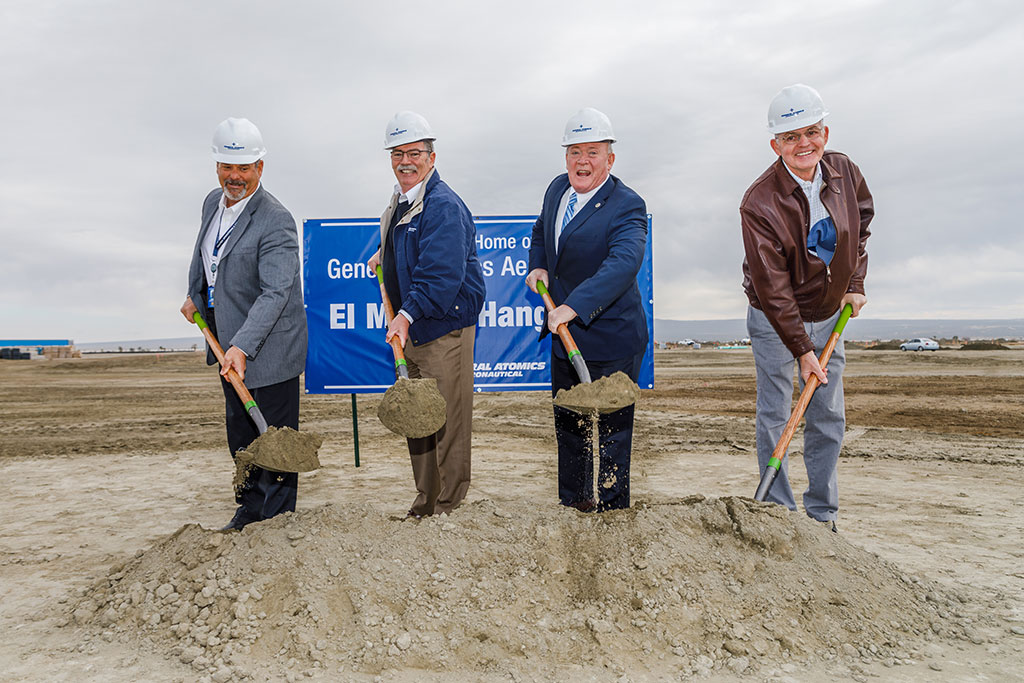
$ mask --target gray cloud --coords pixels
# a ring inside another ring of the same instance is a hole
[[[263,183],[301,219],[378,215],[394,181],[380,143],[384,123],[398,109],[413,108],[427,116],[437,131],[439,170],[477,214],[534,213],[549,180],[563,169],[559,140],[566,117],[582,105],[608,112],[619,136],[615,173],[644,196],[654,217],[657,316],[700,319],[743,316],[737,203],[746,187],[773,159],[763,124],[768,101],[780,87],[799,80],[817,86],[830,108],[831,147],[847,152],[861,166],[876,197],[865,315],[881,317],[1019,317],[1024,309],[1024,237],[1015,215],[1024,137],[1016,123],[1024,109],[1023,9],[1013,2],[921,2],[775,3],[587,3],[585,7],[545,3],[354,7],[339,3],[183,2],[163,6],[126,2],[7,4],[0,12],[0,86],[5,95],[0,156],[0,240],[3,246],[0,306],[6,336],[71,336],[80,341],[185,335],[192,331],[178,313],[202,198],[216,183],[207,147],[214,126],[226,116],[248,116],[262,128],[269,150]]]

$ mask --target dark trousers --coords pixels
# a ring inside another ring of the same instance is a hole
[[[554,410],[555,431],[558,450],[558,485],[560,504],[589,509],[595,501],[593,482],[593,418],[555,405]],[[602,414],[597,418],[599,450],[598,491],[596,510],[629,508],[630,502],[629,470],[635,406],[631,405],[612,413]],[[586,361],[593,381],[622,370],[636,383],[643,357],[643,353],[636,356],[609,361]],[[579,383],[579,379],[570,361],[551,356],[552,396],[561,388],[569,388]]]

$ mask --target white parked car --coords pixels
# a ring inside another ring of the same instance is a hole
[[[917,351],[928,350],[935,351],[939,349],[939,343],[929,338],[914,338],[900,345],[900,351]]]

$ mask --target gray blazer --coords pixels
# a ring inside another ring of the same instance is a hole
[[[247,354],[245,383],[250,389],[270,385],[299,376],[304,369],[307,346],[307,327],[300,280],[300,263],[296,224],[288,210],[261,186],[250,199],[220,253],[215,290],[215,319],[219,344],[226,350],[234,344]],[[201,225],[189,270],[188,295],[205,319],[209,319],[201,247],[205,234],[217,210],[222,191],[219,187],[204,199]],[[208,348],[207,363],[212,365],[217,361]]]

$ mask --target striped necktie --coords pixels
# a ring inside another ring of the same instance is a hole
[[[570,195],[562,223],[561,228],[563,231],[573,217],[575,212],[575,208],[577,201],[577,194],[573,191]]]
[[[561,225],[557,232],[555,239],[556,250],[557,252],[561,234],[572,219],[574,215],[577,201],[577,194],[573,190],[570,195],[569,199]]]

